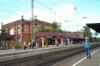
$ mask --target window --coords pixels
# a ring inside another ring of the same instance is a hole
[[[10,35],[14,35],[14,29],[11,28],[9,31],[10,33]]]

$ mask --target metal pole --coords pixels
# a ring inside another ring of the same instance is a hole
[[[3,31],[4,31],[3,27],[3,23],[1,21],[1,31],[0,29],[1,33],[0,38],[1,36],[0,41],[0,49],[2,47],[3,49]]]
[[[21,26],[22,38],[22,44],[24,41],[24,21],[23,16],[22,14],[22,19]]]
[[[19,34],[18,33],[18,21],[15,23],[17,23],[16,26],[17,26],[16,31],[17,29],[17,47],[19,43],[18,38]]]
[[[34,23],[33,19],[34,21],[34,0],[31,0],[31,4],[32,10],[32,40],[36,39],[35,38],[35,34],[34,30],[35,28],[33,27],[35,27]]]

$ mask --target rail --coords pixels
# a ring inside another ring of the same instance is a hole
[[[2,57],[4,56],[0,57],[0,66],[37,66],[41,65],[48,64],[59,61],[62,59],[60,58],[64,59],[65,57],[69,57],[74,55],[83,51],[83,49],[82,45],[74,46],[75,45],[71,46],[67,46],[59,47],[49,48],[45,48],[41,50],[42,49],[32,50],[27,52],[27,51],[22,52],[18,53],[13,54],[15,55],[11,54],[7,54],[9,55]],[[100,44],[98,43],[94,44],[91,46],[94,48],[100,46]]]

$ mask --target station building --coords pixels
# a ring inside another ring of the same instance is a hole
[[[53,27],[52,23],[50,23],[36,19],[33,21],[34,23],[35,28],[34,26],[33,29],[34,28],[36,40],[35,40],[38,47],[52,46],[57,45],[66,45],[71,44],[82,43],[83,40],[84,42],[84,37],[82,33],[78,32],[71,32],[73,33],[69,32],[62,32],[64,31],[58,32],[41,32],[40,30],[44,29],[42,28],[52,29]],[[16,20],[18,21],[11,22],[7,24],[3,25],[3,29],[6,30],[7,35],[4,40],[3,42],[4,46],[6,46],[10,45],[11,47],[15,47],[19,45],[22,47],[23,47],[23,43],[26,42],[26,46],[28,46],[28,43],[32,43],[32,31],[33,31],[32,26],[32,21],[30,20],[26,20],[22,18],[21,20]]]

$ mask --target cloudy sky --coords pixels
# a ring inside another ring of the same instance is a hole
[[[52,23],[53,21],[57,21],[60,25],[61,24],[62,29],[68,31],[79,31],[82,27],[83,26],[87,23],[93,23],[100,22],[100,0],[34,0],[34,13],[37,17],[38,19]],[[21,19],[21,15],[24,15],[24,19],[30,19],[31,17],[31,0],[0,0],[0,22],[7,23],[20,19]],[[83,17],[87,17],[88,18],[83,18]]]

